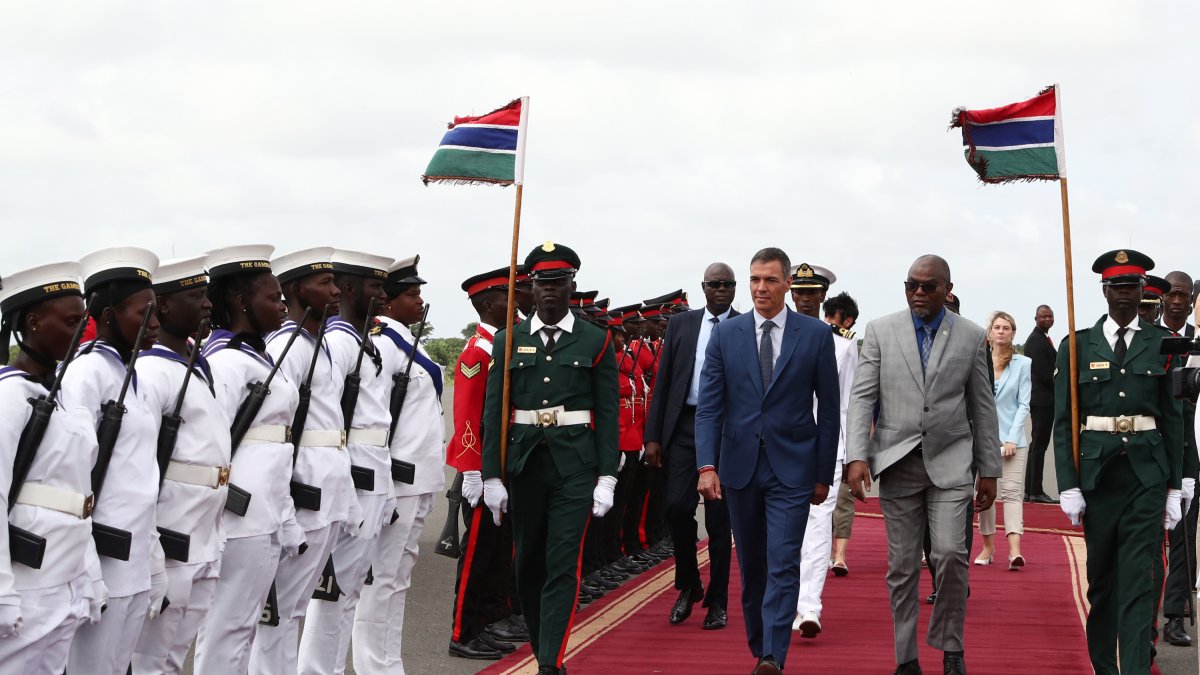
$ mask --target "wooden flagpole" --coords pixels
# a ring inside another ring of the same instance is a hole
[[[1067,301],[1070,391],[1072,454],[1076,470],[1079,471],[1079,441],[1080,419],[1078,400],[1078,385],[1077,338],[1076,334],[1073,292],[1073,265],[1067,179],[1065,175],[1059,177],[1062,214]]]
[[[504,367],[502,375],[502,411],[499,430],[500,476],[503,481],[506,474],[508,431],[511,417],[510,400],[511,371],[508,366],[511,360],[512,352],[515,305],[515,290],[523,190],[523,179],[525,147],[529,109],[529,96],[521,97],[521,109],[518,130],[518,138],[514,169],[514,181],[516,188],[507,297],[504,354]]]

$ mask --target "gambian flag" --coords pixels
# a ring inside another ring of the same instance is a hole
[[[961,128],[967,161],[985,183],[1000,183],[1019,180],[1055,180],[1065,176],[1065,158],[1061,112],[1058,85],[1053,85],[1041,91],[1038,96],[1025,101],[991,109],[979,110],[955,109],[950,128]]]
[[[506,185],[523,183],[524,154],[529,98],[523,97],[485,115],[454,118],[422,177],[423,183],[448,182],[460,184],[488,183]]]

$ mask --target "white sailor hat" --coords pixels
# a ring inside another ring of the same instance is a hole
[[[270,258],[274,250],[273,245],[236,245],[208,251],[206,255],[206,262],[208,274],[213,278],[236,275],[241,273],[262,272],[272,272]]]
[[[387,281],[388,285],[407,284],[423,284],[428,283],[418,275],[417,267],[421,258],[418,254],[414,256],[396,261],[389,267]]]
[[[829,269],[819,266],[802,263],[793,267],[791,277],[792,281],[790,289],[798,289],[815,288],[826,289],[836,281],[836,276]]]
[[[95,251],[84,256],[79,260],[85,291],[89,293],[98,286],[115,281],[130,282],[144,282],[147,287],[151,284],[152,276],[156,271],[159,261],[158,257],[152,252],[138,247],[115,247]]]
[[[153,289],[157,295],[164,295],[209,285],[209,277],[205,267],[207,256],[202,255],[193,257],[173,259],[161,262],[155,274],[153,281]]]
[[[282,255],[271,260],[271,266],[275,275],[282,284],[311,274],[325,272],[333,272],[331,258],[334,251],[333,247],[313,247]]]
[[[80,274],[81,268],[77,262],[59,262],[39,266],[7,275],[0,279],[0,314],[7,315],[11,312],[24,308],[45,300],[70,295],[81,296]]]
[[[363,252],[335,248],[330,259],[334,272],[352,274],[365,277],[386,280],[388,275],[388,270],[393,262],[391,258]]]

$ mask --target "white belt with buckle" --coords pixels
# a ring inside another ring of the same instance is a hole
[[[388,434],[389,430],[386,428],[377,428],[371,429],[351,429],[347,437],[347,442],[355,444],[371,446],[384,447],[388,446]]]
[[[515,410],[512,419],[513,423],[545,427],[578,425],[579,424],[590,424],[592,420],[592,411],[588,410],[574,411],[566,411],[562,405],[557,407],[534,410]]]
[[[1142,415],[1105,417],[1097,416],[1087,416],[1082,431],[1097,431],[1113,433],[1133,433],[1156,429],[1156,421],[1154,417]]]
[[[243,438],[244,441],[251,441],[281,443],[288,443],[291,439],[290,427],[283,425],[264,425],[255,427],[249,429]]]
[[[302,447],[326,447],[339,448],[344,447],[347,440],[345,430],[306,430],[301,434],[299,445]]]
[[[90,517],[93,509],[93,496],[79,493],[39,483],[24,483],[15,503],[46,508],[75,516],[82,519]]]
[[[165,473],[165,479],[177,482],[207,487],[215,489],[229,483],[230,467],[226,466],[217,467],[189,464],[175,461],[171,461]]]

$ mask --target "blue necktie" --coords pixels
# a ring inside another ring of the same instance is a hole
[[[929,325],[922,325],[922,332],[923,330],[920,354],[923,372],[925,371],[932,351],[933,335],[933,327]]]
[[[770,332],[776,325],[770,320],[765,320],[762,325],[762,335],[759,348],[758,357],[763,384],[764,392],[768,389],[771,383],[772,379],[774,364],[773,344],[770,336]]]

